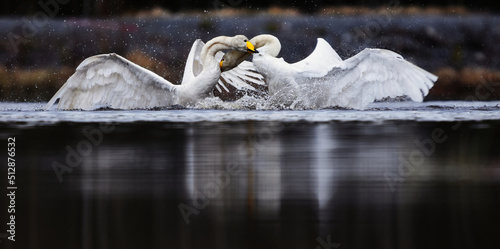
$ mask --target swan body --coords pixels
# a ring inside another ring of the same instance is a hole
[[[73,109],[90,110],[102,107],[107,107],[115,109],[139,109],[159,107],[167,107],[173,105],[190,105],[203,98],[209,96],[220,79],[222,71],[219,62],[223,55],[220,51],[232,49],[246,53],[255,52],[253,46],[244,35],[239,35],[232,37],[221,36],[212,39],[205,44],[199,39],[194,42],[187,60],[181,85],[176,85],[154,73],[114,53],[97,55],[87,58],[79,65],[74,73],[45,106],[46,110],[50,109],[58,99],[59,101],[57,108],[68,110]],[[240,82],[242,77],[248,81],[262,82],[262,78],[255,77],[249,78],[240,75]],[[232,83],[234,72],[227,74],[226,82]],[[245,83],[238,82],[238,87],[246,87]]]
[[[376,100],[380,100],[389,97],[407,96],[414,101],[421,102],[438,77],[403,59],[401,55],[388,50],[367,48],[349,59],[342,60],[333,48],[322,38],[318,38],[316,47],[310,55],[301,61],[290,64],[277,56],[281,47],[278,39],[271,35],[259,35],[250,40],[260,52],[253,55],[253,63],[255,67],[264,77],[268,85],[270,100],[279,105],[294,108],[322,108],[336,106],[357,109],[363,109]],[[237,63],[241,58],[251,56],[237,51],[232,51],[224,55],[223,60],[229,64]]]

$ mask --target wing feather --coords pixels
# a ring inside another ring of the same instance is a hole
[[[253,63],[244,60],[240,60],[238,65],[234,65],[235,67],[230,70],[222,72],[215,89],[220,92],[227,91],[225,92],[230,92],[230,91],[226,84],[233,86],[237,90],[257,90],[251,85],[265,85],[264,77],[255,69]],[[190,82],[201,72],[203,68],[201,58],[201,51],[204,45],[204,44],[199,38],[193,44],[188,57],[183,78],[183,83]],[[225,53],[218,51],[215,56],[216,61],[221,61]],[[235,56],[247,57],[248,53],[237,51],[232,51]]]
[[[339,66],[331,70],[325,77],[321,78],[322,83],[329,87],[328,92],[331,97],[327,104],[331,106],[339,106],[360,109],[364,109],[369,104],[376,100],[380,100],[387,97],[407,96],[414,101],[421,102],[433,84],[437,80],[436,76],[416,66],[405,60],[398,54],[388,50],[378,49],[366,49],[356,55],[346,60]]]
[[[164,107],[173,104],[173,93],[175,86],[166,80],[154,73],[131,62],[116,54],[112,53],[93,56],[86,59],[78,66],[75,72],[51,99],[45,107],[46,110],[51,109],[55,102],[59,100],[57,108],[67,110],[73,109],[90,110],[105,107],[116,109],[140,109],[158,107]]]
[[[197,39],[193,44],[190,50],[186,63],[184,70],[182,84],[185,84],[193,81],[193,79],[201,73],[203,69],[203,65],[201,59],[201,51],[203,47],[205,44],[201,39]]]
[[[338,66],[342,63],[342,60],[334,49],[330,45],[330,44],[323,39],[318,37],[316,46],[312,53],[308,57],[296,63],[290,64],[295,70],[300,75],[304,77],[322,77],[332,70],[333,67]]]
[[[233,86],[237,90],[249,90],[254,91],[257,89],[252,85],[258,85],[262,86],[266,85],[264,78],[256,69],[252,62],[246,61],[242,61],[239,65],[235,67],[230,70],[222,72],[218,82],[218,85],[228,92],[229,92],[226,83]],[[221,93],[220,88],[216,89],[220,91]]]

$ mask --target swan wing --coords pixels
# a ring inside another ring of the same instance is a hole
[[[329,93],[331,97],[331,105],[360,109],[364,109],[369,104],[376,100],[380,100],[389,97],[407,96],[414,101],[421,102],[437,79],[436,76],[413,64],[403,59],[401,55],[391,51],[382,49],[366,49],[345,61],[341,66],[333,68],[325,78],[330,84],[325,84],[330,86]]]
[[[251,62],[247,61],[243,61],[238,65],[234,65],[235,67],[230,70],[222,72],[217,84],[216,89],[220,92],[224,91],[231,92],[227,86],[230,85],[239,90],[256,90],[251,84],[260,85],[265,85],[263,76],[259,74]],[[203,69],[201,58],[201,53],[202,49],[205,44],[201,39],[197,39],[192,46],[185,66],[182,83],[192,82],[195,77],[200,74]],[[221,61],[225,53],[218,51],[215,56],[216,61]],[[245,52],[233,51],[234,54],[238,56],[247,56]]]
[[[220,92],[226,91],[227,92],[231,92],[226,85],[231,85],[237,90],[247,90],[256,91],[256,88],[252,85],[266,85],[264,78],[257,70],[252,62],[243,60],[251,55],[245,52],[235,51],[231,51],[225,54],[222,52],[218,52],[215,57],[217,61],[221,61],[224,56],[225,55],[233,58],[227,58],[226,61],[231,61],[230,65],[226,65],[231,69],[222,72],[217,84],[216,89]]]
[[[258,85],[262,86],[266,85],[264,78],[257,70],[252,62],[247,61],[243,61],[236,67],[228,71],[222,72],[217,85],[216,88],[219,92],[222,92],[222,87],[227,93],[230,90],[226,87],[226,83],[227,84],[231,85],[238,90],[247,90],[256,91],[256,88],[252,85]]]
[[[201,53],[202,49],[205,44],[201,39],[197,39],[193,44],[190,50],[186,63],[184,70],[183,78],[181,84],[185,84],[189,82],[192,82],[195,77],[201,73],[203,69],[203,65],[201,59]]]
[[[334,49],[333,49],[328,42],[321,38],[318,38],[316,46],[313,52],[309,56],[302,60],[298,62],[289,65],[301,76],[308,78],[312,78],[323,77],[331,71],[333,67],[341,65],[342,60]]]
[[[75,72],[51,99],[45,107],[46,110],[50,109],[57,100],[59,100],[57,108],[66,110],[73,109],[90,110],[105,107],[116,109],[137,109],[170,106],[173,102],[173,97],[174,85],[156,74],[135,64],[128,60],[116,54],[112,53],[93,56],[86,59],[78,66]]]

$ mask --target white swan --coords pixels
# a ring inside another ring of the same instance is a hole
[[[102,107],[107,107],[117,109],[139,109],[159,107],[166,107],[177,104],[182,105],[194,104],[197,100],[209,96],[218,82],[221,75],[221,66],[219,62],[222,57],[221,50],[233,49],[247,53],[255,52],[254,47],[244,35],[239,35],[232,37],[221,36],[212,39],[205,44],[200,40],[195,40],[188,57],[181,85],[175,85],[156,74],[114,53],[98,55],[87,58],[79,65],[74,73],[45,106],[46,110],[50,109],[59,98],[58,109],[73,109],[90,110]],[[245,87],[243,78],[249,81],[261,82],[263,78],[257,78],[246,66],[244,74],[240,74],[235,87]],[[233,83],[236,71],[227,74],[225,81],[229,83]],[[245,74],[253,76],[248,78],[244,78]]]
[[[342,60],[332,47],[323,38],[318,38],[315,50],[304,60],[291,64],[287,63],[281,58],[276,58],[281,48],[281,44],[277,38],[271,35],[260,35],[249,40],[260,53],[253,55],[253,64],[264,77],[267,82],[269,89],[270,100],[277,104],[293,108],[321,108],[334,106],[358,109],[363,109],[374,101],[389,97],[407,96],[414,101],[421,102],[438,77],[416,66],[405,60],[398,54],[388,50],[380,49],[366,49],[346,60]],[[232,67],[250,55],[236,51],[232,51],[224,55],[221,67],[226,69]]]

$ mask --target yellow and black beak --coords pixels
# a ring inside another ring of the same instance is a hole
[[[220,68],[222,69],[223,65],[224,59],[221,59],[221,61],[219,63]]]
[[[258,52],[255,48],[253,44],[249,41],[246,41],[247,49],[248,52],[251,53],[258,53]]]

